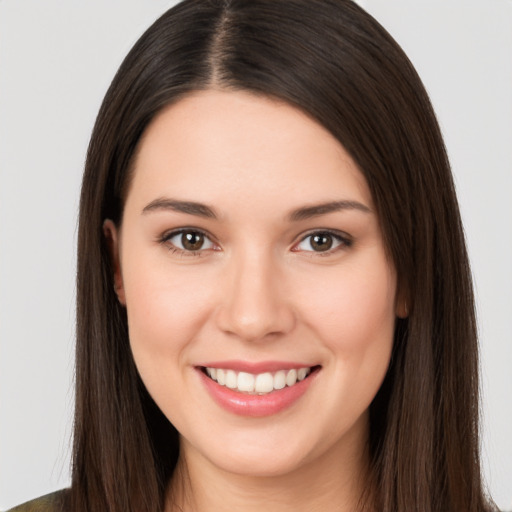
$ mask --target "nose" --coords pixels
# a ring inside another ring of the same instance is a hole
[[[288,299],[281,274],[278,267],[267,254],[253,253],[239,258],[233,259],[222,278],[223,284],[220,291],[222,296],[217,314],[217,324],[222,331],[247,341],[260,341],[288,333],[293,329],[296,320],[294,312]]]

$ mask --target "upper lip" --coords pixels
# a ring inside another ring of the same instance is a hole
[[[310,368],[317,365],[308,363],[293,361],[269,361],[253,362],[237,360],[228,360],[224,361],[217,361],[207,362],[196,366],[204,368],[218,368],[245,372],[253,374],[258,374],[268,372],[275,372],[281,370],[287,370],[303,368]]]

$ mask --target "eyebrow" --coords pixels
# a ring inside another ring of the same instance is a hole
[[[359,202],[350,200],[342,200],[340,201],[333,201],[299,208],[292,211],[289,215],[289,220],[293,222],[300,221],[331,213],[346,210],[355,210],[367,213],[372,213],[371,209],[367,206]]]
[[[289,222],[296,222],[335,212],[346,210],[355,210],[367,213],[371,213],[371,209],[365,205],[359,202],[350,200],[339,200],[302,207],[294,210],[288,215]],[[218,219],[218,216],[213,208],[202,203],[191,201],[185,201],[168,198],[157,198],[144,207],[142,211],[143,214],[161,210],[169,210],[211,219]]]
[[[142,213],[144,214],[160,210],[170,210],[183,213],[197,216],[207,218],[217,219],[217,215],[214,210],[214,209],[204,204],[191,201],[183,201],[167,198],[159,198],[152,201],[142,209]]]

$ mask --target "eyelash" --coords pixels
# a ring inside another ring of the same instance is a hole
[[[302,252],[294,247],[296,247],[315,235],[320,236],[324,235],[331,237],[338,242],[338,245],[325,251],[301,251],[305,253],[310,253],[308,257],[318,256],[325,257],[333,254],[341,250],[349,248],[353,245],[353,239],[345,233],[327,229],[311,231],[301,238],[299,242],[295,244],[291,250],[294,252]],[[186,257],[197,257],[204,256],[205,251],[211,250],[211,248],[194,250],[186,250],[175,246],[170,240],[175,237],[186,233],[200,235],[209,240],[211,244],[215,245],[215,243],[207,233],[197,228],[183,228],[173,231],[164,233],[159,239],[160,244],[166,245],[171,253]],[[212,250],[219,250],[214,248]]]
[[[299,245],[308,239],[314,236],[319,236],[326,235],[331,237],[339,243],[338,245],[325,251],[302,251],[309,254],[310,257],[317,256],[326,257],[338,252],[338,251],[350,248],[353,244],[353,239],[347,234],[342,232],[326,229],[321,230],[315,230],[310,232],[301,238],[300,242],[293,247],[295,247]],[[297,252],[299,251],[296,249],[291,249]]]
[[[197,257],[204,256],[204,252],[211,249],[186,250],[175,246],[170,240],[175,237],[186,233],[200,235],[204,237],[204,239],[210,241],[211,244],[215,245],[210,236],[205,232],[199,229],[195,228],[184,228],[165,233],[160,237],[159,242],[167,246],[168,249],[171,253],[186,257]]]

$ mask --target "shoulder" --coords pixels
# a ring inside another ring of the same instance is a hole
[[[25,503],[11,509],[6,512],[69,512],[63,510],[64,497],[67,491],[66,490],[62,490],[38,498]]]

